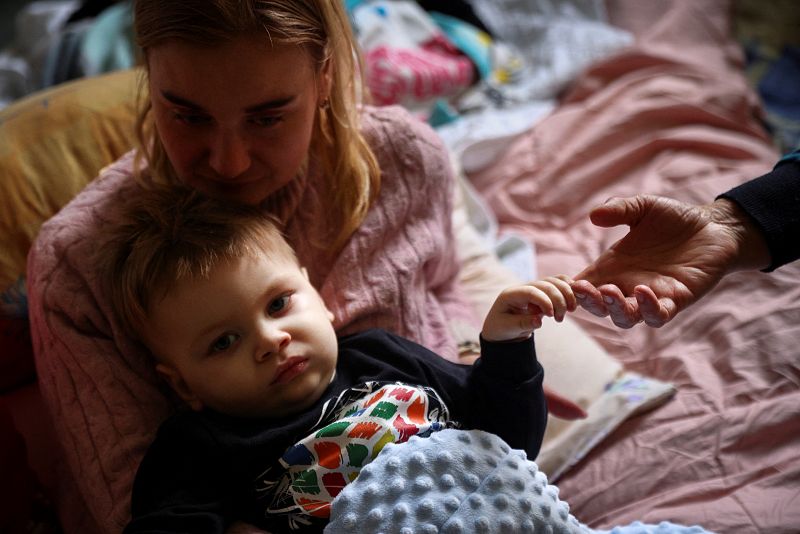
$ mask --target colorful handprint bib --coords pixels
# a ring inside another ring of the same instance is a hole
[[[299,527],[308,522],[308,516],[327,519],[330,514],[330,503],[346,485],[357,477],[361,469],[375,458],[387,443],[403,443],[413,436],[427,437],[433,432],[457,425],[451,421],[447,407],[436,392],[431,388],[395,383],[368,382],[360,386],[348,389],[326,403],[319,420],[310,434],[289,448],[275,465],[260,475],[256,481],[257,489],[268,503],[264,514],[285,514],[289,516],[289,526]]]

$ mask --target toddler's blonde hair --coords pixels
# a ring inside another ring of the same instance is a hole
[[[177,284],[186,279],[207,278],[217,265],[246,257],[262,255],[299,265],[295,253],[272,218],[258,207],[236,205],[213,199],[181,186],[154,186],[124,201],[121,223],[110,223],[97,251],[104,284],[113,312],[119,319],[125,333],[141,339],[149,310]]]

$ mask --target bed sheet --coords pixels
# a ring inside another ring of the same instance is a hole
[[[699,524],[718,533],[799,532],[800,518],[800,264],[792,264],[771,273],[740,273],[727,277],[711,294],[661,329],[617,329],[610,321],[579,311],[573,317],[598,343],[630,370],[674,384],[679,389],[674,399],[656,410],[629,419],[559,480],[562,496],[579,520],[599,529],[641,520],[651,523],[667,520],[683,524]],[[721,0],[640,2],[633,0],[608,1],[609,21],[635,34],[635,45],[583,72],[551,114],[512,141],[496,161],[467,175],[497,216],[501,230],[527,236],[535,243],[539,274],[576,273],[626,231],[593,228],[586,214],[608,197],[648,192],[703,204],[734,185],[769,171],[780,156],[763,127],[760,103],[743,75],[741,50],[732,39],[729,3]]]

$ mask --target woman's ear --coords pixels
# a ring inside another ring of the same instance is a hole
[[[156,366],[156,372],[160,375],[169,383],[172,388],[190,407],[193,411],[201,411],[203,407],[203,403],[199,398],[192,390],[182,377],[177,369],[168,364],[158,363]]]
[[[318,107],[323,108],[328,107],[332,84],[333,67],[331,58],[327,58],[320,69],[317,81]]]

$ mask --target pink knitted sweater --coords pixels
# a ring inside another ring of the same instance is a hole
[[[170,393],[155,374],[146,352],[137,341],[123,336],[101,291],[93,259],[102,227],[118,219],[117,198],[137,193],[132,174],[132,152],[109,167],[69,204],[43,226],[28,258],[29,311],[40,387],[62,447],[68,470],[97,525],[105,532],[118,532],[128,520],[131,485],[138,465],[160,422],[175,408]],[[316,211],[324,209],[315,189],[315,170],[277,194],[273,204],[286,224],[287,235],[334,315],[336,330],[342,334],[377,326],[414,339],[449,359],[456,358],[455,342],[448,327],[449,321],[476,324],[476,320],[457,288],[458,267],[451,225],[453,179],[447,154],[434,132],[401,108],[364,108],[362,128],[383,169],[380,194],[364,221],[334,261],[317,259],[311,244]]]

